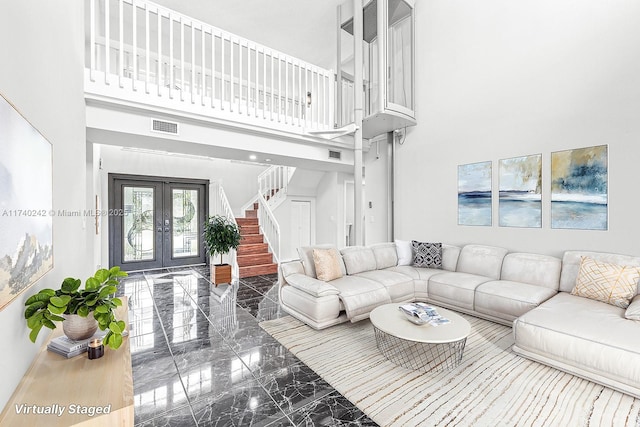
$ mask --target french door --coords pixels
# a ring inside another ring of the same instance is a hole
[[[132,175],[109,174],[109,218],[110,230],[109,243],[110,266],[118,265],[126,271],[205,263],[206,259],[202,238],[204,223],[208,209],[208,181]]]

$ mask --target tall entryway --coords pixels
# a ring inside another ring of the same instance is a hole
[[[208,180],[114,174],[109,174],[109,260],[111,266],[118,265],[126,271],[205,263],[206,259],[202,238],[203,226],[208,210]]]

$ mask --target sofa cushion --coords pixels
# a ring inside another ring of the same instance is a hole
[[[630,300],[637,294],[638,280],[640,277],[640,268],[600,262],[583,255],[575,286],[570,294],[600,301],[623,308],[629,307]]]
[[[597,301],[571,295],[565,292],[561,292],[514,321],[515,346],[527,353],[539,356],[543,359],[556,363],[568,372],[584,375],[581,371],[586,372],[602,381],[624,384],[638,389],[640,385],[640,341],[631,337],[637,337],[640,332],[640,325],[624,318],[624,309]]]
[[[316,271],[317,279],[326,282],[339,278],[343,276],[340,266],[340,255],[335,248],[323,249],[317,248],[313,250],[314,265]]]
[[[387,290],[392,302],[404,302],[414,300],[414,282],[412,278],[404,274],[386,269],[387,270],[378,270],[359,273],[355,276],[359,277],[363,277],[382,284]]]
[[[442,267],[442,243],[419,242],[414,240],[411,242],[413,257],[412,265],[415,267],[421,267],[441,269]]]
[[[475,289],[481,284],[491,280],[491,278],[467,273],[455,272],[444,272],[431,276],[428,285],[429,299],[442,302],[469,310],[473,310],[474,306],[474,297]]]
[[[627,308],[625,312],[625,318],[631,320],[640,321],[640,295],[636,295],[633,299],[629,306]]]
[[[322,249],[335,248],[335,246],[330,244],[322,244],[306,247],[301,247],[297,249],[301,262],[302,262],[305,274],[310,277],[317,278],[313,256],[313,249]],[[340,265],[341,271],[344,276],[347,273],[344,264],[341,259]]]
[[[396,239],[395,242],[398,261],[397,265],[411,265],[413,261],[413,257],[411,245],[411,241],[401,240]]]
[[[571,292],[575,285],[578,273],[581,263],[581,256],[587,256],[601,262],[640,267],[640,257],[635,257],[609,253],[582,251],[566,251],[563,256],[560,283],[560,291]]]
[[[456,269],[461,249],[460,247],[446,244],[442,244],[442,269],[449,271],[456,271]]]
[[[499,279],[503,260],[507,253],[507,249],[492,246],[474,245],[466,245],[461,250],[456,269],[456,271],[480,276],[485,276],[491,279]]]
[[[347,274],[351,275],[366,271],[376,270],[377,265],[374,253],[372,249],[368,247],[358,246],[351,247],[347,247],[341,250],[342,257],[346,268]]]
[[[560,273],[562,266],[561,260],[556,257],[545,255],[526,253],[510,253],[505,256],[503,261],[500,279],[510,281],[526,283],[545,287],[557,291],[559,287]]]
[[[377,243],[369,246],[373,252],[376,262],[376,268],[379,270],[398,265],[398,258],[395,243]]]
[[[533,285],[520,282],[504,280],[492,281],[481,284],[477,287],[475,292],[474,307],[475,311],[505,320],[509,322],[538,306],[545,301],[557,294],[556,290],[541,286]]]

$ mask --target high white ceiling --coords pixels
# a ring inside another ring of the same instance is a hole
[[[280,51],[324,68],[335,69],[336,57],[336,28],[337,6],[347,0],[177,0],[155,0],[156,3],[237,35]]]

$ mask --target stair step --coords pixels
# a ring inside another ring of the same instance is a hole
[[[257,225],[240,225],[240,234],[242,235],[259,234],[259,226]]]
[[[245,244],[241,243],[237,251],[238,256],[243,255],[264,253],[268,253],[268,243],[263,243]]]
[[[245,210],[245,218],[257,218],[257,210],[253,209],[254,210]]]
[[[258,209],[259,205],[258,201],[257,203],[256,201],[253,205],[253,209],[256,210]]]
[[[252,244],[263,243],[264,239],[263,240],[263,235],[259,234],[249,234],[247,235],[242,235],[241,238],[240,245],[248,244]]]
[[[258,219],[256,218],[250,218],[244,217],[246,218],[236,218],[236,221],[239,226],[250,226],[254,225],[257,226],[258,224]]]
[[[278,264],[274,263],[259,265],[240,267],[239,270],[240,278],[252,277],[254,276],[272,274],[276,274],[278,269]]]
[[[248,266],[268,264],[273,262],[273,258],[272,254],[267,252],[268,253],[256,254],[250,254],[246,255],[238,256],[237,257],[238,266],[243,267]]]

